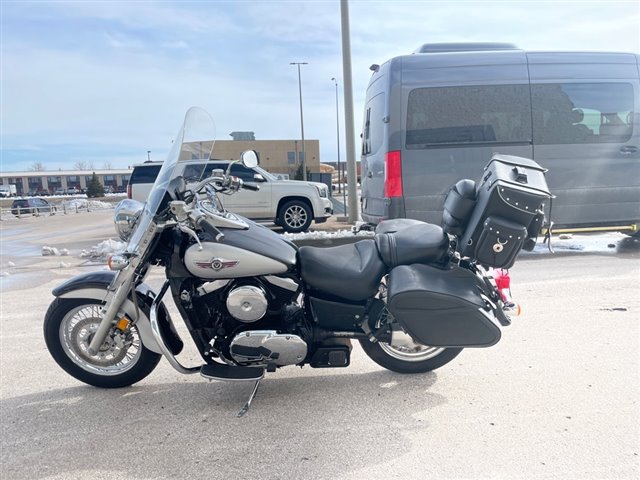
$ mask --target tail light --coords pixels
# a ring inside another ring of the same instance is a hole
[[[520,305],[514,302],[511,294],[510,285],[511,280],[507,269],[495,269],[493,272],[493,277],[499,294],[503,302],[504,302],[503,309],[507,314],[518,316],[521,314],[521,309]]]
[[[386,198],[397,197],[403,196],[402,172],[401,163],[401,151],[391,151],[385,154],[385,179],[384,190]]]
[[[132,199],[132,189],[131,184],[128,184],[127,187],[127,197],[128,199]]]

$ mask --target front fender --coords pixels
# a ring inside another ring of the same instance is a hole
[[[57,297],[62,298],[84,298],[105,301],[107,294],[107,288],[111,283],[117,272],[109,271],[103,271],[89,272],[74,277],[53,289],[52,294]],[[145,308],[138,308],[139,315],[136,325],[140,334],[141,340],[145,347],[156,353],[163,354],[156,341],[151,329],[150,322]],[[136,318],[136,310],[135,306],[131,300],[127,299],[122,306],[123,311],[131,318]],[[145,297],[150,293],[153,298],[155,294],[148,285],[142,283],[136,287],[136,291],[140,294]],[[169,318],[165,306],[161,303],[158,310],[164,310],[167,318]]]

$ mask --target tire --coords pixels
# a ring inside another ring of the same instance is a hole
[[[362,347],[369,358],[379,365],[387,369],[398,373],[409,374],[426,373],[441,367],[453,360],[464,348],[445,348],[431,347],[420,345],[423,349],[412,353],[404,351],[385,343],[379,342],[373,343],[368,340],[359,340]]]
[[[47,311],[44,323],[44,335],[47,348],[58,365],[73,377],[89,385],[105,388],[118,388],[128,386],[141,380],[151,373],[159,362],[161,355],[151,351],[142,344],[137,328],[133,325],[125,332],[120,333],[120,338],[125,344],[124,348],[118,347],[114,342],[95,356],[90,356],[86,350],[91,339],[92,333],[99,323],[102,303],[94,299],[66,299],[56,298]],[[144,310],[144,304],[139,307]]]
[[[292,200],[285,203],[280,209],[278,216],[278,224],[282,226],[285,232],[292,233],[297,233],[307,231],[313,219],[313,213],[310,207],[306,202],[299,200]]]
[[[387,369],[398,373],[409,374],[426,373],[441,367],[453,360],[464,348],[456,348],[434,347],[423,345],[411,340],[410,344],[403,346],[393,346],[387,343],[381,342],[372,343],[367,339],[360,339],[360,343],[367,356],[379,365]],[[378,318],[374,323],[373,328],[380,328],[384,323],[400,329],[385,305],[382,309]]]

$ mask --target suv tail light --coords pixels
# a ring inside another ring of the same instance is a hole
[[[403,196],[402,174],[401,163],[401,151],[391,151],[386,153],[385,158],[385,177],[384,190],[386,198],[399,197]]]
[[[132,199],[132,189],[131,184],[128,184],[127,187],[127,197],[128,199]]]

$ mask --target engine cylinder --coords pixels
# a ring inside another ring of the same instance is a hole
[[[226,305],[229,312],[236,320],[246,323],[254,322],[261,319],[266,313],[268,306],[268,302],[264,291],[258,287],[249,285],[245,285],[233,289],[229,294],[226,301]]]

